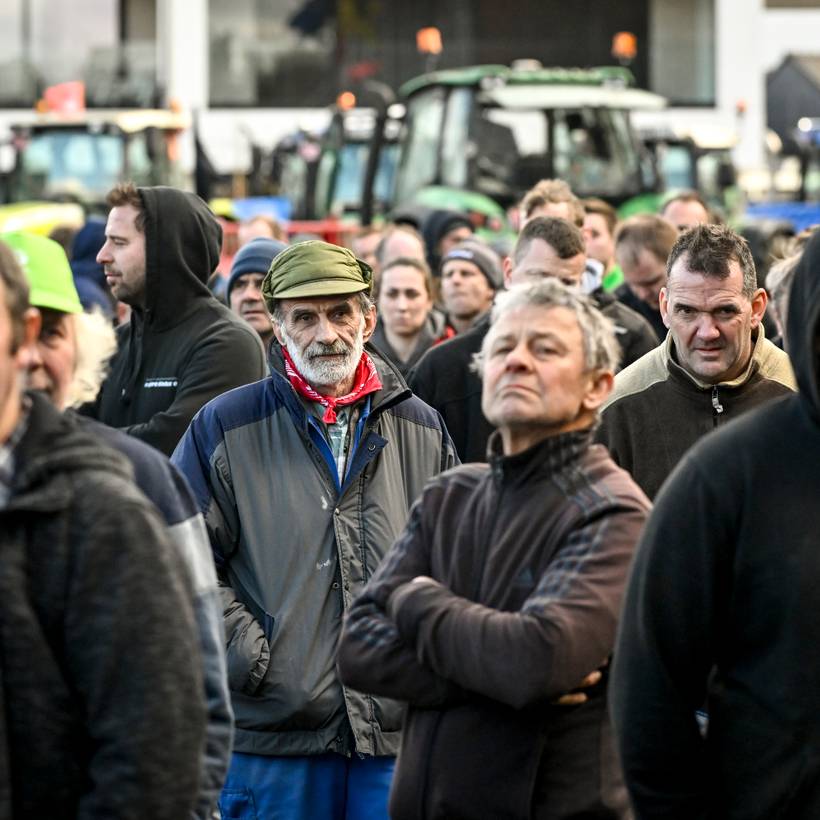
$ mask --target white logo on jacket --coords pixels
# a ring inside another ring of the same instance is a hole
[[[148,379],[144,382],[143,388],[174,388],[178,386],[178,379],[175,377],[159,377]]]

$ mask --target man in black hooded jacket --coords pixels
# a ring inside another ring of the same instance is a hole
[[[820,814],[820,584],[820,503],[820,236],[814,236],[796,269],[789,304],[786,342],[800,392],[771,401],[705,438],[684,457],[661,491],[637,551],[623,611],[610,694],[626,780],[638,818],[817,818]],[[699,730],[695,712],[705,704],[709,719],[705,737]]]
[[[193,194],[167,187],[136,188],[130,183],[115,187],[106,198],[111,209],[106,226],[106,240],[96,259],[104,265],[107,282],[115,298],[131,306],[131,320],[118,330],[118,350],[111,362],[111,371],[90,414],[108,425],[122,429],[170,455],[195,413],[212,398],[228,390],[263,378],[266,374],[264,351],[254,330],[213,297],[205,283],[217,266],[221,245],[221,228],[204,202]]]

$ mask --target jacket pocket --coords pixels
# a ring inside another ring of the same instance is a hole
[[[270,660],[270,648],[264,629],[241,602],[233,601],[224,611],[226,635],[226,656],[229,688],[233,691],[251,695],[257,690],[267,671]],[[269,615],[271,632],[273,627],[273,618]]]
[[[239,789],[223,789],[218,802],[222,820],[258,820],[252,793],[247,789],[241,788]]]

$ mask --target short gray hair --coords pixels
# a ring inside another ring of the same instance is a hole
[[[277,299],[273,299],[268,302],[272,321],[280,327],[284,325],[285,316],[281,306],[281,300]],[[361,291],[351,295],[356,296],[361,311],[363,315],[368,312],[374,303],[370,295],[367,291]],[[342,296],[345,294],[338,294]]]
[[[621,358],[621,350],[615,336],[614,323],[602,314],[588,297],[554,278],[546,278],[533,283],[528,283],[515,286],[509,290],[498,294],[491,313],[491,327],[503,316],[513,310],[526,307],[538,307],[546,309],[563,307],[569,309],[577,320],[583,339],[585,367],[587,371],[605,371],[616,372]],[[482,374],[484,356],[490,336],[489,332],[485,337],[480,354],[476,355],[475,362],[478,373]]]

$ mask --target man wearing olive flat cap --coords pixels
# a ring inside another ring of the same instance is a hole
[[[429,478],[456,463],[453,447],[440,416],[412,394],[397,371],[366,344],[375,329],[376,315],[370,297],[372,270],[346,249],[316,240],[290,246],[275,258],[261,288],[278,343],[271,346],[271,377],[215,398],[196,415],[172,459],[190,481],[207,522],[224,594],[229,682],[236,719],[235,752],[220,803],[223,816],[237,817],[253,806],[258,817],[309,818],[386,818],[388,792],[401,723],[402,705],[344,688],[336,675],[335,651],[344,613],[407,522],[410,507]]]

